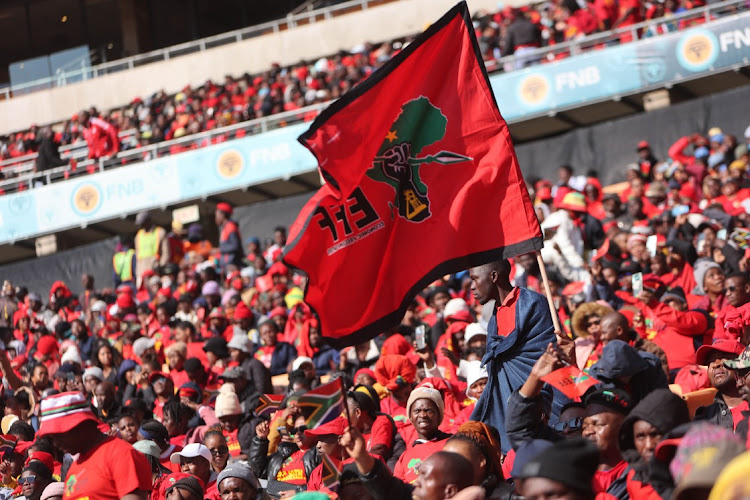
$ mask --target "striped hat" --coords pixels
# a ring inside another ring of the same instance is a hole
[[[41,405],[41,422],[37,437],[52,434],[58,434],[68,432],[80,424],[86,421],[90,421],[99,422],[91,409],[89,403],[81,392],[66,392],[51,396],[42,400]]]

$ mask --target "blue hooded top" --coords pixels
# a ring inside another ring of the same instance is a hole
[[[476,405],[470,420],[483,422],[496,428],[500,432],[502,452],[507,453],[511,448],[511,443],[505,432],[505,408],[512,392],[519,389],[527,379],[534,365],[544,352],[550,342],[556,343],[553,324],[546,297],[542,295],[524,288],[520,288],[515,311],[515,328],[505,337],[499,336],[496,316],[497,308],[493,308],[493,314],[488,325],[487,351],[481,363],[487,367],[488,373],[487,385]],[[554,395],[549,387],[545,386],[542,396],[553,400],[553,414],[557,415],[561,407],[568,400],[560,393],[554,390]]]

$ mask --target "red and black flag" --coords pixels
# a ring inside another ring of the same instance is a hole
[[[284,262],[308,274],[305,302],[320,316],[322,334],[337,348],[370,339],[400,321],[409,303],[425,286],[441,276],[493,261],[542,248],[542,233],[520,170],[506,123],[500,115],[479,50],[466,2],[461,2],[369,78],[326,109],[299,139],[316,157],[326,183],[304,208],[291,228]]]

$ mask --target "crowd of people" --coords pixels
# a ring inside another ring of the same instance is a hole
[[[117,152],[155,144],[336,99],[363,80],[390,59],[412,40],[412,36],[378,44],[364,43],[345,52],[284,67],[277,64],[257,75],[226,76],[223,82],[208,81],[197,87],[187,86],[172,96],[161,90],[146,98],[136,97],[127,105],[117,109],[100,111],[93,107],[50,129],[36,126],[0,139],[0,160],[24,157],[30,153],[39,152],[35,172],[41,172],[68,164],[69,160],[61,159],[57,149],[61,146],[85,142],[88,146],[88,159],[113,158]],[[488,62],[515,53],[516,60],[499,69],[510,70],[567,57],[570,52],[562,51],[543,59],[527,55],[536,49],[578,39],[596,32],[626,27],[645,20],[657,20],[642,36],[672,31],[706,21],[702,14],[690,21],[670,22],[669,17],[702,5],[702,0],[673,0],[646,2],[639,0],[601,0],[587,1],[561,0],[557,2],[546,2],[516,9],[508,7],[493,13],[479,11],[473,17],[481,51]],[[163,154],[173,154],[244,136],[249,132],[241,128],[233,132],[172,145]],[[146,151],[128,160],[146,160],[156,156],[155,151]],[[313,111],[289,119],[311,121],[318,113]],[[125,139],[118,138],[118,131],[135,131]],[[632,34],[621,36],[620,42],[632,41]],[[91,173],[99,168],[96,164],[86,167]],[[29,188],[28,183],[21,183],[18,190]]]
[[[112,261],[113,285],[99,288],[85,275],[81,295],[59,280],[45,296],[7,282],[2,286],[0,325],[3,417],[0,423],[0,498],[191,499],[272,498],[526,499],[740,499],[748,497],[750,397],[750,250],[749,127],[742,142],[716,126],[706,133],[683,137],[661,162],[645,140],[636,145],[625,186],[603,188],[594,176],[577,175],[570,166],[560,167],[558,180],[529,179],[529,190],[546,238],[541,254],[561,328],[555,332],[536,255],[526,254],[445,276],[416,296],[400,323],[371,340],[339,350],[327,344],[315,315],[303,302],[304,279],[281,261],[287,231],[278,226],[272,240],[242,239],[231,205],[220,202],[215,213],[219,243],[206,240],[201,225],[158,227],[148,213],[138,214],[135,238],[123,238]],[[305,394],[340,379],[347,409],[333,419],[317,426]],[[586,382],[588,390],[573,398],[551,382],[554,373],[575,368],[574,385]],[[271,394],[283,397],[276,410],[264,411]]]

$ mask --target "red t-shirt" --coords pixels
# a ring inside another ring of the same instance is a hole
[[[735,431],[738,424],[742,421],[744,417],[742,414],[743,411],[747,412],[750,408],[747,401],[743,401],[740,405],[730,409],[732,415],[733,421],[733,427]]]
[[[505,337],[513,331],[516,327],[515,314],[516,316],[516,304],[519,294],[519,287],[514,287],[511,291],[497,308],[496,318],[498,327],[498,336]]]
[[[302,450],[298,450],[285,460],[275,478],[278,481],[295,485],[302,485],[307,484],[307,480],[305,476],[305,470],[303,458],[305,452]]]
[[[371,451],[372,447],[379,445],[383,445],[390,449],[391,449],[393,442],[393,427],[389,418],[384,415],[376,417],[369,434],[362,434],[367,444],[367,451]]]
[[[63,499],[67,500],[78,499],[111,499],[118,500],[124,496],[137,490],[151,491],[152,487],[151,467],[144,455],[134,449],[131,445],[120,439],[110,437],[100,445],[79,457],[70,467],[65,484]]]
[[[412,484],[416,481],[418,474],[417,470],[420,464],[431,455],[442,450],[448,438],[437,441],[431,441],[414,446],[406,450],[399,459],[394,468],[393,475],[408,484]]]
[[[225,431],[223,433],[227,442],[227,445],[229,450],[230,456],[235,457],[235,458],[240,456],[242,452],[240,444],[238,440],[238,430],[240,429],[235,429],[233,432],[229,433]]]

